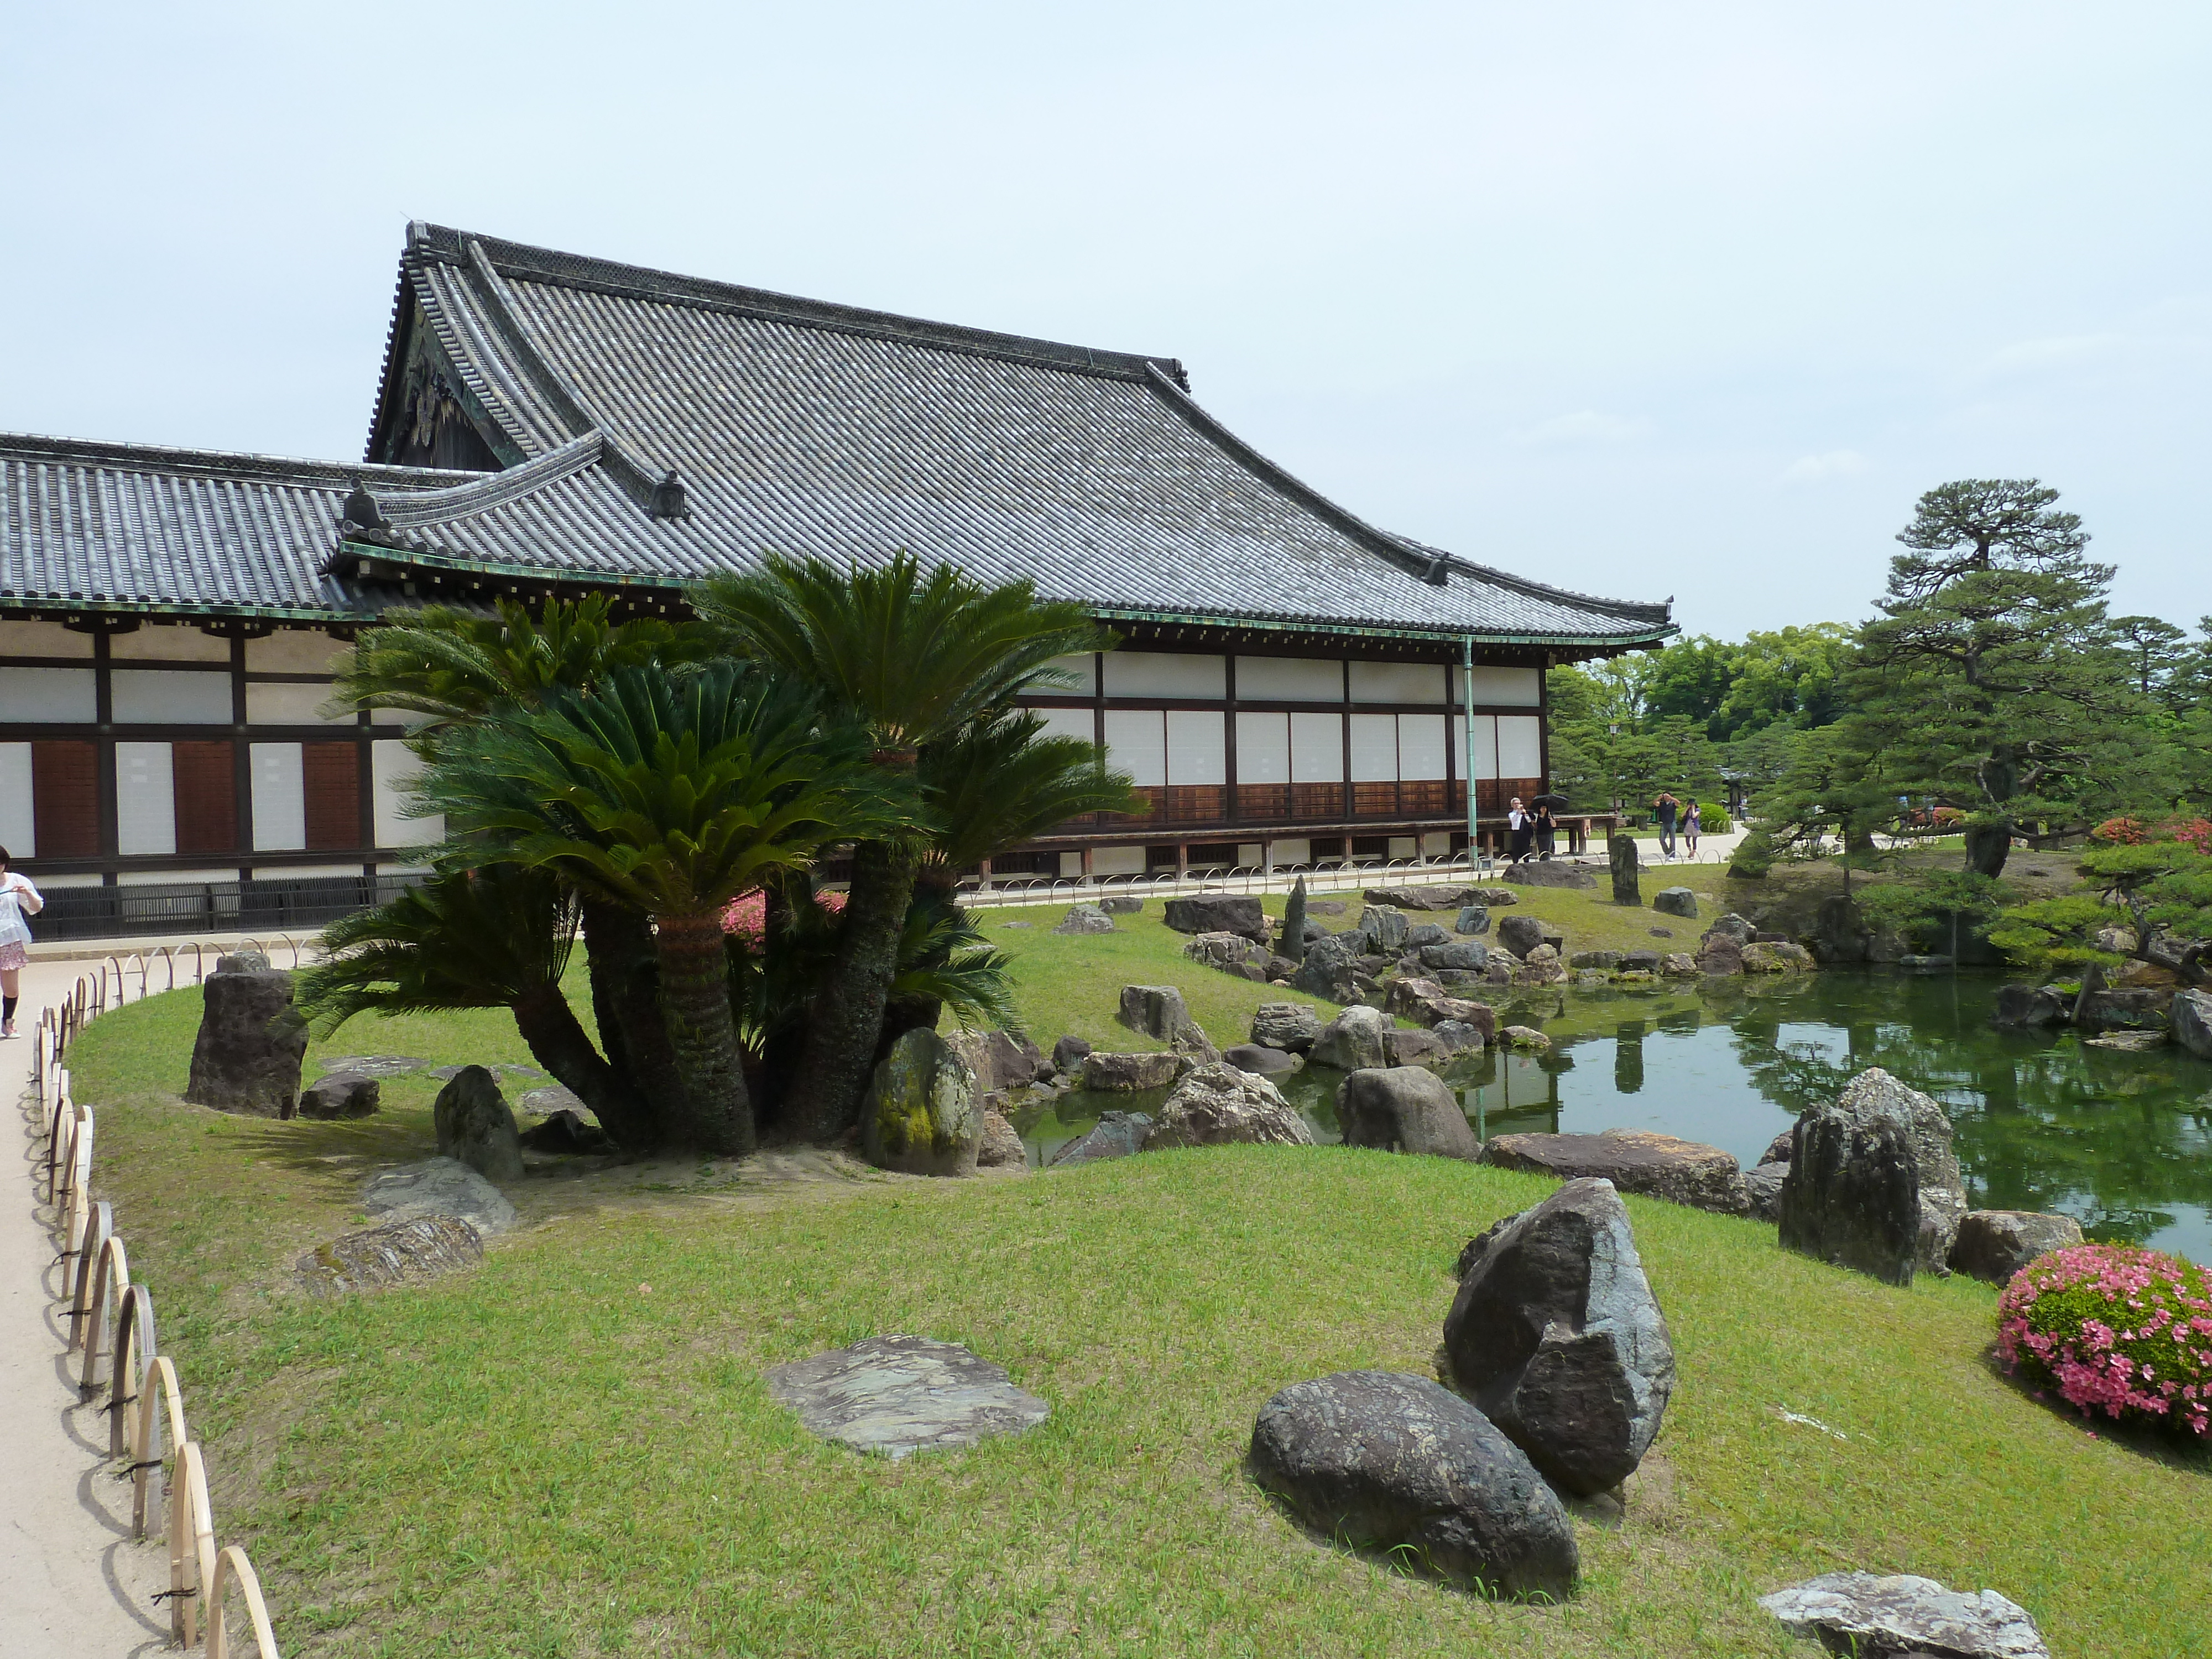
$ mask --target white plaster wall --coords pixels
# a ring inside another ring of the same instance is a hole
[[[1472,701],[1478,706],[1535,707],[1541,702],[1541,672],[1534,668],[1475,665],[1471,677]],[[1463,668],[1455,668],[1455,701],[1463,695],[1457,684],[1457,678],[1468,672]]]
[[[70,630],[59,623],[35,621],[0,621],[0,655],[40,656],[90,660],[96,653],[92,635]]]
[[[1498,776],[1525,778],[1538,776],[1542,770],[1541,723],[1538,716],[1498,716]]]
[[[1447,670],[1443,664],[1363,661],[1355,659],[1350,663],[1351,696],[1354,702],[1445,702],[1448,696]]]
[[[115,635],[109,644],[112,661],[185,661],[228,665],[230,659],[230,641],[205,633],[194,626],[149,623],[132,632]]]
[[[249,640],[246,646],[246,667],[249,672],[283,672],[321,673],[335,672],[354,647],[315,630],[283,630],[262,639]]]
[[[173,752],[169,743],[118,742],[115,755],[118,853],[124,856],[174,854],[176,848]]]
[[[1049,665],[1066,676],[1070,684],[1037,688],[1039,692],[1053,695],[1094,695],[1097,689],[1097,653],[1086,653],[1053,659]]]
[[[228,725],[232,724],[232,678],[225,672],[133,669],[112,671],[111,680],[112,706],[116,724],[192,724]]]
[[[18,863],[35,857],[35,822],[33,793],[32,750],[29,743],[0,743],[0,842]]]
[[[1344,777],[1342,714],[1295,712],[1291,717],[1292,782],[1341,782]]]
[[[0,667],[0,722],[94,722],[97,711],[97,672],[89,668],[18,667]]]
[[[1291,781],[1290,715],[1284,714],[1241,712],[1235,717],[1239,784],[1283,784]]]
[[[372,743],[374,817],[377,845],[381,848],[398,848],[433,844],[445,836],[441,816],[418,818],[402,816],[407,803],[400,790],[422,770],[422,763],[399,740],[387,739]]]
[[[1093,711],[1088,708],[1079,709],[1041,708],[1030,710],[1042,720],[1045,736],[1073,738],[1087,743],[1094,743],[1097,738]]]
[[[1109,766],[1128,774],[1134,787],[1160,787],[1168,782],[1164,725],[1162,710],[1108,710],[1103,719]]]
[[[1166,713],[1167,780],[1170,785],[1219,785],[1226,781],[1224,715],[1219,711],[1170,710]]]
[[[259,851],[305,850],[303,758],[302,746],[300,743],[260,742],[251,744],[252,847]]]
[[[1477,780],[1499,777],[1497,733],[1497,718],[1486,715],[1474,716],[1474,748],[1470,775]],[[1468,718],[1455,715],[1453,720],[1453,743],[1464,764],[1467,754]]]
[[[1146,851],[1144,846],[1098,848],[1092,850],[1092,871],[1095,875],[1143,875],[1146,871]]]
[[[327,720],[319,711],[331,695],[329,684],[248,684],[246,689],[247,720],[253,725],[337,725],[349,726],[357,725],[356,716],[349,712]]]
[[[1111,696],[1159,696],[1199,699],[1226,696],[1226,659],[1221,656],[1116,651],[1104,656],[1105,692]]]
[[[1398,775],[1397,717],[1394,715],[1352,714],[1351,718],[1352,777],[1354,782],[1394,781]]]
[[[1401,779],[1423,781],[1441,780],[1446,778],[1446,718],[1441,714],[1402,714],[1398,716],[1399,775]]]
[[[1344,699],[1344,670],[1340,660],[1240,656],[1237,659],[1237,701],[1296,701],[1341,702]]]

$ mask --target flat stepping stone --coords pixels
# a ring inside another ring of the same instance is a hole
[[[549,1117],[565,1110],[589,1118],[594,1115],[586,1103],[565,1086],[556,1084],[532,1090],[518,1097],[517,1103],[526,1111],[534,1115]]]
[[[497,1188],[477,1171],[453,1158],[441,1157],[392,1169],[370,1179],[362,1188],[362,1208],[398,1222],[430,1215],[453,1216],[466,1222],[482,1237],[510,1231],[517,1223],[517,1212]]]
[[[1006,1370],[960,1346],[908,1334],[873,1338],[770,1370],[764,1376],[773,1398],[796,1413],[807,1430],[822,1437],[898,1460],[919,1451],[972,1446],[986,1437],[1023,1432],[1047,1419],[1048,1403],[1013,1386]]]
[[[429,1063],[422,1058],[398,1055],[371,1055],[326,1057],[317,1061],[325,1073],[348,1073],[373,1079],[385,1079],[404,1075],[424,1069]]]
[[[474,1226],[453,1215],[431,1214],[343,1236],[300,1257],[295,1268],[302,1285],[311,1295],[322,1297],[426,1280],[477,1263],[484,1255],[481,1239]]]

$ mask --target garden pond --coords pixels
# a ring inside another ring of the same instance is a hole
[[[1523,994],[1499,1006],[1499,1021],[1540,1027],[1555,1045],[1544,1055],[1491,1051],[1446,1070],[1478,1133],[1649,1129],[1723,1147],[1748,1167],[1808,1104],[1834,1097],[1851,1075],[1877,1065],[1942,1102],[1952,1118],[1972,1206],[2065,1212],[2094,1239],[2149,1244],[2212,1265],[2212,1066],[2171,1045],[2136,1053],[2088,1045],[2076,1035],[2001,1031],[1990,1026],[1998,976],[1832,972],[1781,981],[1733,981]],[[1133,1095],[1075,1091],[1012,1114],[1036,1164],[1091,1127],[1103,1110],[1158,1111],[1163,1091]],[[1343,1073],[1315,1066],[1278,1082],[1323,1142],[1340,1139],[1333,1103]]]

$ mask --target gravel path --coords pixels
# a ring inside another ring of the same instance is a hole
[[[62,1276],[32,1170],[37,1141],[28,1091],[33,1043],[27,1036],[0,1044],[0,1099],[23,1102],[15,1143],[21,1149],[14,1176],[0,1189],[0,1659],[109,1659],[161,1651],[167,1644],[167,1617],[151,1598],[167,1581],[167,1548],[158,1534],[144,1545],[131,1540],[129,1484],[108,1474],[107,1427],[101,1399],[82,1406],[64,1357],[68,1321],[56,1313]],[[34,1030],[38,1011],[72,987],[81,967],[74,963],[35,963],[24,972],[19,1027]]]

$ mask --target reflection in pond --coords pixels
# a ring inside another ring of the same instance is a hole
[[[2212,1263],[2212,1066],[2172,1046],[2135,1054],[2087,1047],[2076,1036],[1999,1032],[1989,1027],[1997,978],[1830,973],[1783,982],[1544,993],[1500,1006],[1500,1021],[1541,1027],[1556,1044],[1547,1055],[1488,1052],[1443,1073],[1459,1089],[1477,1133],[1647,1128],[1721,1146],[1749,1165],[1808,1103],[1832,1098],[1857,1072],[1878,1065],[1938,1099],[1952,1115],[1974,1206],[2064,1211],[2097,1238],[2142,1242]],[[1035,1162],[1088,1130],[1103,1109],[1157,1111],[1166,1091],[1135,1095],[1074,1093],[1014,1114]],[[1341,1073],[1314,1066],[1281,1081],[1284,1091],[1326,1142],[1339,1139],[1333,1101]]]

